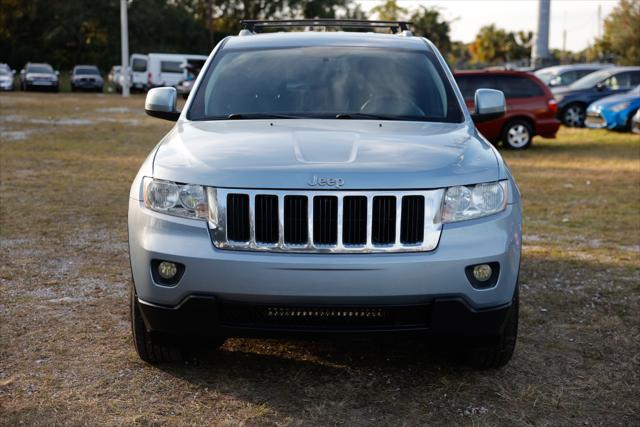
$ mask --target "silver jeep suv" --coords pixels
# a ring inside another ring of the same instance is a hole
[[[211,53],[182,111],[177,111],[175,88],[159,88],[149,91],[144,108],[149,115],[177,122],[146,159],[131,187],[128,220],[130,254],[133,282],[130,301],[134,344],[141,359],[155,364],[186,356],[194,344],[220,345],[228,336],[300,336],[407,333],[444,339],[475,367],[495,367],[507,364],[514,350],[518,317],[518,284],[522,223],[519,190],[500,154],[477,131],[473,123],[505,114],[503,93],[482,88],[475,95],[476,110],[471,116],[443,58],[431,41],[411,35],[403,22],[359,21],[247,21],[239,36],[225,38]],[[395,34],[352,32],[257,32],[262,27],[280,26],[390,27]]]

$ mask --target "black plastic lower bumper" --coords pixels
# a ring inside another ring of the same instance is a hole
[[[307,306],[252,304],[221,301],[209,296],[191,296],[174,308],[137,301],[147,328],[151,332],[181,338],[248,337],[309,337],[327,335],[373,335],[393,333],[421,334],[445,337],[497,337],[502,331],[512,304],[476,311],[461,298],[437,299],[428,304],[400,306]]]

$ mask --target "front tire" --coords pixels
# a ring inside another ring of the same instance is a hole
[[[147,330],[139,308],[133,284],[132,283],[129,294],[130,304],[130,318],[134,345],[139,357],[144,361],[151,364],[175,362],[185,360],[185,355],[182,349],[177,346],[159,341]]]
[[[502,140],[506,147],[510,149],[517,150],[527,149],[531,145],[533,134],[532,126],[526,121],[517,119],[507,123],[503,129]]]
[[[568,105],[563,111],[561,118],[564,125],[571,127],[584,127],[584,125],[586,110],[584,105],[576,103]]]
[[[492,369],[499,368],[506,365],[511,359],[515,348],[517,338],[519,311],[519,298],[517,290],[511,308],[507,316],[504,329],[500,334],[496,343],[472,348],[466,351],[466,362],[475,368],[480,369]]]

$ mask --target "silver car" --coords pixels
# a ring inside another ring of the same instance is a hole
[[[473,122],[497,118],[506,112],[503,93],[482,88],[475,94],[475,111],[471,115],[442,56],[430,41],[412,35],[404,23],[387,23],[397,34],[353,32],[300,32],[256,34],[259,28],[284,22],[249,21],[239,36],[225,38],[211,53],[182,111],[177,111],[175,88],[154,88],[147,94],[145,109],[149,115],[177,122],[148,156],[131,186],[128,223],[132,275],[131,310],[134,341],[139,357],[154,364],[185,357],[196,344],[221,345],[226,337],[410,334],[421,337],[446,338],[470,364],[481,368],[498,367],[508,363],[514,350],[518,323],[518,286],[522,225],[520,194],[508,167],[494,147],[478,133]],[[377,27],[376,21],[357,21],[358,26]],[[317,25],[341,26],[342,21],[321,22]]]

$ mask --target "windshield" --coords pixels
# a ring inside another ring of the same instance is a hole
[[[75,74],[90,75],[98,75],[100,74],[97,68],[89,67],[83,67],[81,68],[76,68],[75,70]]]
[[[1,68],[0,69],[0,76],[7,76],[11,74],[8,70]]]
[[[53,69],[50,66],[46,65],[32,65],[28,67],[27,72],[30,73],[38,73],[49,74],[53,73]]]
[[[593,88],[596,84],[610,76],[609,72],[605,70],[601,71],[597,71],[589,74],[576,81],[569,86],[572,89],[586,89]]]
[[[220,53],[208,69],[199,87],[187,116],[191,120],[210,120],[230,118],[249,118],[272,115],[288,118],[306,117],[437,121],[444,122],[462,122],[463,115],[454,92],[433,52],[345,47],[297,47],[291,48],[252,50],[230,50]]]
[[[555,76],[556,75],[551,72],[543,72],[539,71],[534,73],[536,77],[537,77],[546,84],[548,85],[550,82]]]

